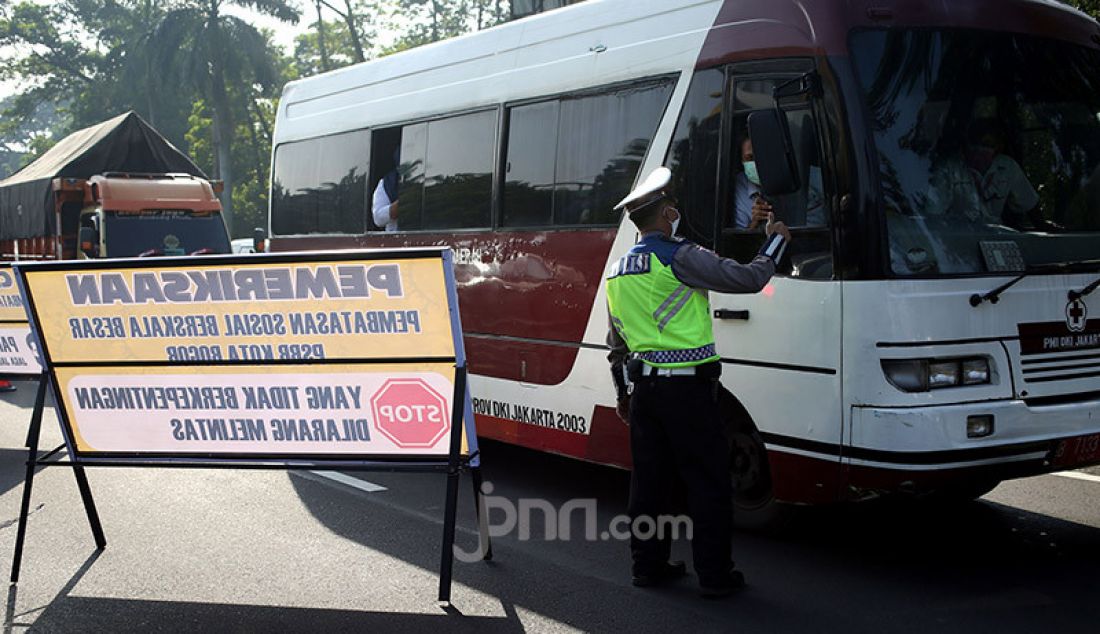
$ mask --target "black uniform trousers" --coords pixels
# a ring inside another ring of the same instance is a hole
[[[633,467],[629,505],[631,519],[648,516],[659,522],[659,515],[670,513],[672,492],[678,474],[686,489],[689,514],[692,520],[692,543],[694,568],[702,585],[719,585],[726,579],[733,565],[730,550],[732,534],[732,494],[729,450],[717,403],[717,380],[692,376],[640,377],[634,383],[629,415]],[[666,528],[665,534],[643,539],[633,530],[631,540],[634,574],[646,574],[669,559],[671,541]]]

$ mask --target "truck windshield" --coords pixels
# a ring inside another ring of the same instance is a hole
[[[230,253],[230,244],[221,214],[214,212],[198,212],[187,210],[144,210],[140,212],[106,212],[104,229],[108,256],[113,257],[133,257],[148,252],[157,255],[185,255],[204,250],[214,253]]]
[[[1100,250],[1100,51],[1039,37],[968,30],[890,30],[859,30],[851,36],[851,48],[877,150],[880,187],[892,273],[901,276],[1001,274],[1047,265],[1095,259]]]

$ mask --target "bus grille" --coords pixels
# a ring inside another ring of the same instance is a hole
[[[1086,354],[1078,352],[1046,356],[1039,358],[1026,358],[1021,361],[1023,378],[1026,383],[1037,384],[1100,377],[1100,352]]]

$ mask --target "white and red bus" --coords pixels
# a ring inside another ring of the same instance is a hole
[[[757,141],[761,174],[776,174],[774,142],[784,147],[791,193],[771,198],[795,236],[779,275],[758,295],[711,295],[723,377],[739,510],[769,510],[775,501],[818,503],[904,492],[978,496],[1001,480],[1100,462],[1100,292],[1100,197],[1100,24],[1056,2],[1040,0],[678,0],[592,0],[484,31],[287,84],[278,111],[274,141],[270,225],[272,251],[446,244],[454,249],[478,429],[486,437],[609,465],[629,466],[628,429],[616,416],[606,354],[605,270],[637,239],[633,226],[611,210],[639,178],[661,164],[670,166],[685,220],[680,233],[725,255],[745,258],[759,248],[762,233],[737,226],[736,199],[745,196],[742,152],[749,113],[767,112],[783,135]],[[371,205],[379,191],[398,201],[395,215],[375,221]]]

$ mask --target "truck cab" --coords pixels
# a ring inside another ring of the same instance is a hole
[[[59,215],[63,215],[80,201],[75,253],[66,256],[82,259],[114,257],[191,255],[231,252],[230,242],[217,196],[220,184],[186,174],[151,174],[107,173],[87,179],[57,179],[54,184]]]

